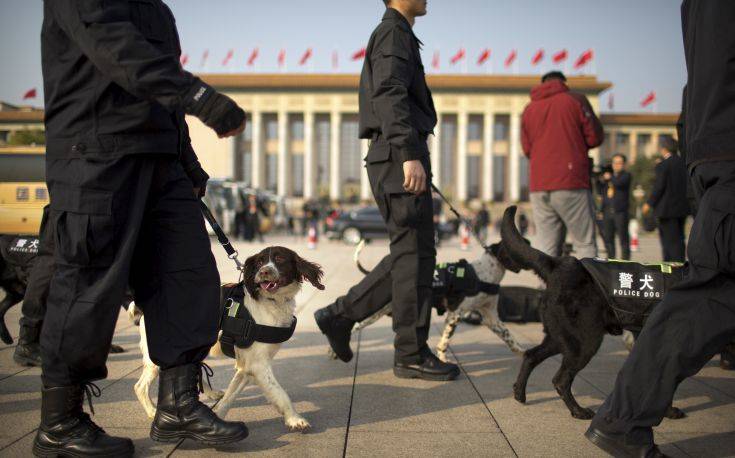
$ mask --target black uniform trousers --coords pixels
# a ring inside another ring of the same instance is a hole
[[[130,284],[137,304],[144,311],[149,350],[152,361],[163,369],[203,360],[212,344],[216,341],[219,305],[219,277],[202,216],[189,179],[175,155],[131,155],[111,160],[47,159],[47,181],[51,198],[51,220],[55,227],[55,271],[51,283],[41,340],[44,386],[64,386],[105,378],[107,374],[105,363],[123,298]]]
[[[735,290],[735,199],[735,161],[703,163],[694,168],[692,179],[700,206],[689,239],[690,264],[683,281],[667,293],[660,304],[649,317],[633,349],[617,377],[614,389],[597,413],[591,424],[604,431],[627,434],[630,441],[646,443],[652,439],[652,427],[660,424],[680,382],[696,373],[735,337],[735,305],[732,300]]]
[[[381,138],[371,143],[366,166],[374,197],[388,230],[390,241],[390,257],[384,259],[372,272],[334,305],[334,311],[358,322],[373,314],[388,302],[392,300],[392,310],[395,356],[395,362],[408,363],[421,363],[427,344],[431,314],[432,282],[436,256],[434,240],[433,205],[430,191],[417,196],[403,190],[403,163],[390,152],[390,145]],[[430,189],[431,171],[428,155],[421,161],[427,174],[427,189]]]
[[[610,209],[606,209],[603,216],[603,227],[602,233],[607,253],[608,258],[612,259],[616,259],[616,249],[615,242],[616,234],[620,243],[621,249],[621,259],[625,260],[629,260],[631,256],[630,251],[629,220],[629,216],[627,212],[616,212]]]
[[[663,260],[669,262],[685,262],[685,236],[684,229],[686,217],[676,217],[674,218],[659,218],[658,224]]]
[[[44,210],[39,233],[40,242],[38,252],[29,274],[27,287],[22,306],[22,317],[20,318],[21,336],[23,343],[38,342],[46,310],[46,303],[49,291],[49,287],[54,270],[54,238],[53,225],[49,221],[50,207],[46,206]]]

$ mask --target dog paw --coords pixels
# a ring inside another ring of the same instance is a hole
[[[207,400],[208,399],[212,401],[217,401],[221,399],[224,395],[224,392],[220,390],[213,390],[206,393]]]
[[[670,407],[669,407],[665,415],[666,418],[675,420],[684,418],[687,416],[685,412],[678,408],[672,406]]]
[[[302,417],[297,415],[292,417],[286,418],[285,423],[288,428],[292,431],[304,431],[308,430],[311,426],[307,420]]]
[[[513,388],[514,394],[514,398],[520,403],[525,404],[526,402],[526,395],[525,391],[520,390],[515,384]]]
[[[595,414],[596,413],[592,410],[588,408],[579,408],[581,409],[577,410],[571,412],[573,417],[577,419],[584,420],[589,420],[593,418]]]
[[[328,354],[329,359],[336,360],[338,359],[338,357],[334,351],[330,348],[329,347]]]

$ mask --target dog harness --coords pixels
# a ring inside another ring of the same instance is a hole
[[[647,317],[669,289],[670,289],[683,278],[684,265],[680,263],[668,263],[642,264],[628,261],[593,258],[579,259],[585,269],[589,272],[596,284],[602,291],[609,305],[621,323],[625,323],[633,321],[640,322]]]
[[[498,284],[481,281],[478,276],[473,266],[466,259],[460,259],[459,262],[451,263],[440,263],[436,265],[432,285],[432,302],[435,307],[443,303],[445,297],[451,305],[458,305],[464,298],[474,296],[481,293],[492,294],[498,294],[500,289]]]
[[[222,311],[219,328],[222,332],[219,340],[224,354],[232,358],[236,357],[234,347],[243,348],[249,348],[255,342],[274,344],[286,342],[293,336],[298,319],[294,316],[290,327],[276,327],[257,324],[244,304],[245,292],[244,284],[241,282],[231,287],[224,296]]]
[[[22,267],[28,267],[33,260],[37,256],[40,242],[39,238],[35,236],[4,236],[3,243],[0,244],[0,248],[3,258],[9,263],[15,266]]]

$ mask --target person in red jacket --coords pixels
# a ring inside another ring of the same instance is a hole
[[[522,144],[525,155],[530,159],[530,195],[538,236],[539,249],[551,256],[560,256],[567,232],[571,234],[577,256],[581,258],[597,256],[593,202],[590,187],[590,166],[588,150],[600,145],[603,140],[603,128],[585,96],[571,92],[566,84],[566,78],[561,72],[555,71],[542,76],[542,83],[531,90],[531,101],[522,115]]]

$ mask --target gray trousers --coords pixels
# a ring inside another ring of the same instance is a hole
[[[584,189],[576,190],[563,190],[544,192],[532,192],[530,195],[537,232],[537,248],[550,256],[560,256],[567,233],[571,234],[576,258],[589,258],[597,256],[593,202],[591,191]]]

